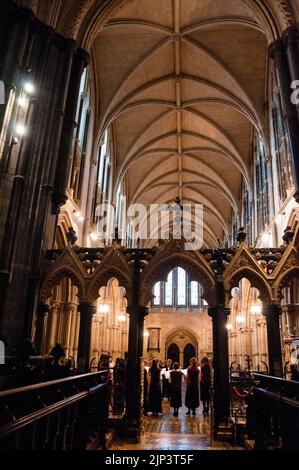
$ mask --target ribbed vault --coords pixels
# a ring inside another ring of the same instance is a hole
[[[231,232],[233,220],[240,214],[243,181],[251,195],[252,190],[252,130],[257,129],[267,142],[267,130],[265,124],[265,94],[267,59],[267,33],[247,3],[240,0],[217,1],[213,0],[170,0],[156,1],[133,0],[121,4],[95,39],[92,51],[98,87],[98,113],[97,122],[99,143],[105,129],[110,125],[113,130],[115,156],[114,187],[125,180],[130,201],[144,204],[172,202],[178,195],[183,203],[204,203],[204,241],[207,246],[221,245]]]

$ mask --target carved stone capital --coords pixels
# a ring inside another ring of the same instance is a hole
[[[275,60],[276,60],[277,54],[281,54],[285,52],[284,47],[283,41],[281,39],[277,39],[269,45],[268,49],[268,53],[271,58]]]
[[[263,303],[263,307],[262,311],[267,320],[272,320],[270,319],[278,318],[282,313],[282,309],[281,305],[277,304],[271,304]]]
[[[93,317],[91,316],[95,315],[97,308],[95,305],[86,303],[82,303],[78,305],[78,310],[80,313],[80,315],[89,316]]]

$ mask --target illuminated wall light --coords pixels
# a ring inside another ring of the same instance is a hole
[[[261,306],[257,305],[253,305],[251,308],[251,313],[256,316],[257,316],[261,315],[262,311],[262,310]]]
[[[98,237],[97,233],[95,232],[91,232],[90,235],[90,239],[93,241],[97,241]]]
[[[74,211],[74,215],[77,220],[79,221],[83,221],[84,219],[84,218],[80,211]]]
[[[120,314],[118,317],[118,322],[120,323],[124,323],[126,320],[126,315],[124,314]]]
[[[15,126],[14,130],[16,135],[21,137],[26,135],[27,134],[27,130],[25,126],[23,124],[19,123],[18,122]]]
[[[265,243],[270,243],[270,242],[272,239],[272,237],[270,233],[264,233],[262,237],[262,241]]]
[[[24,96],[20,96],[18,99],[18,105],[23,108],[25,108],[27,106],[28,102],[28,101]]]
[[[236,320],[238,324],[244,324],[246,321],[245,317],[241,315],[240,315],[236,317]]]
[[[227,324],[226,327],[228,331],[232,331],[233,328],[232,324]]]
[[[110,313],[109,312],[109,305],[106,303],[104,303],[100,305],[99,308],[99,313],[104,314]]]
[[[34,94],[35,90],[34,84],[32,82],[28,81],[26,81],[23,86],[23,88],[26,93],[30,95]]]
[[[149,337],[149,332],[147,331],[144,332],[144,337]]]

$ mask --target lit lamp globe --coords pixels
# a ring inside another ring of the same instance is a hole
[[[102,314],[106,314],[109,313],[109,305],[106,303],[102,303],[104,304],[100,304],[99,308],[99,312]]]
[[[236,317],[236,320],[238,324],[244,324],[245,322],[245,317],[241,315],[240,315]]]
[[[118,322],[120,323],[124,323],[126,321],[126,317],[125,314],[120,314],[118,317]]]
[[[251,312],[254,316],[258,316],[261,315],[262,311],[261,306],[257,305],[253,305],[251,308]]]
[[[35,87],[33,83],[30,81],[26,81],[24,84],[23,88],[25,92],[26,93],[30,95],[33,95],[35,91]]]
[[[144,332],[144,337],[149,337],[149,332],[147,331]]]

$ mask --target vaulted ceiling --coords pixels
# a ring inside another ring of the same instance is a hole
[[[263,134],[267,145],[267,78],[268,70],[267,45],[279,37],[286,28],[299,20],[299,0],[14,0],[20,5],[32,8],[38,18],[49,24],[62,35],[75,38],[81,47],[91,52],[93,76],[96,86],[97,115],[95,149],[106,126],[112,125],[115,148],[114,188],[125,179],[130,200],[148,204],[155,202],[172,202],[177,195],[184,202],[200,202],[204,203],[205,244],[211,246],[221,244],[231,230],[233,214],[240,213],[242,180],[246,182],[248,189],[252,190],[252,138],[254,126]]]
[[[178,195],[183,203],[204,203],[204,238],[207,246],[216,246],[230,234],[233,215],[240,213],[242,180],[246,181],[249,192],[252,188],[252,140],[254,126],[264,135],[267,58],[267,41],[260,26],[250,10],[239,0],[131,0],[117,10],[95,40],[93,51],[98,92],[98,128],[101,133],[109,124],[113,127],[115,162],[114,180],[116,185],[125,177],[130,202],[146,204],[172,202]]]

